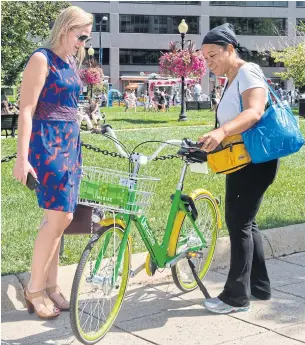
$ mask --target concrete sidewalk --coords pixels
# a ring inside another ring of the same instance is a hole
[[[160,275],[149,278],[139,275],[136,280],[132,279],[119,315],[111,330],[99,344],[115,344],[138,345],[158,344],[171,345],[186,343],[190,345],[200,344],[253,345],[290,345],[305,344],[305,233],[303,224],[293,230],[283,228],[264,231],[267,256],[267,264],[272,286],[272,300],[266,301],[252,300],[250,312],[225,315],[213,315],[202,307],[203,294],[198,290],[185,294],[179,291],[173,283],[168,271]],[[74,345],[81,344],[73,337],[70,326],[69,313],[63,312],[56,320],[42,321],[35,315],[29,315],[23,305],[22,288],[29,276],[26,272],[17,276],[11,275],[2,278],[2,344],[41,345],[41,344]],[[226,279],[228,268],[216,266],[217,261],[223,265],[228,264],[228,250],[227,239],[220,239],[214,265],[205,279],[205,284],[211,295],[215,296],[222,291]],[[60,268],[60,281],[65,283],[62,287],[68,297],[70,292],[75,266]],[[144,255],[139,254],[133,260],[143,260]],[[286,255],[300,250],[301,253]]]

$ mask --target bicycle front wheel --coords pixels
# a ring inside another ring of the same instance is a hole
[[[206,241],[206,245],[202,247],[200,251],[198,251],[198,257],[191,258],[198,276],[202,280],[203,280],[209,269],[214,255],[218,233],[219,224],[220,224],[218,207],[216,202],[212,195],[208,192],[203,190],[199,190],[194,192],[191,196],[195,204],[198,214],[198,216],[195,223]],[[176,218],[174,228],[171,236],[169,248],[169,255],[171,256],[181,253],[191,247],[200,245],[202,242],[194,228],[193,224],[184,212],[180,211]],[[177,287],[182,291],[186,292],[191,291],[197,288],[197,283],[195,280],[188,262],[187,258],[184,258],[171,268],[173,279]]]
[[[114,274],[122,239],[124,233],[124,229],[118,225],[112,224],[106,227],[102,227],[91,239],[87,245],[82,255],[75,274],[71,294],[70,318],[72,330],[76,338],[81,342],[85,344],[94,344],[105,336],[116,318],[118,314],[125,295],[129,277],[130,259],[130,243],[128,241],[122,257],[117,278]]]

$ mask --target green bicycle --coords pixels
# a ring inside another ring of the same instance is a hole
[[[70,316],[73,333],[78,340],[85,344],[94,344],[105,336],[116,318],[123,302],[129,279],[145,268],[148,275],[153,275],[158,268],[171,268],[173,279],[178,288],[185,292],[191,291],[198,286],[189,264],[190,259],[198,278],[202,281],[209,269],[214,254],[218,232],[221,226],[220,215],[217,201],[208,190],[200,189],[188,195],[182,194],[183,184],[188,166],[206,162],[206,154],[197,148],[195,143],[187,139],[181,140],[171,140],[164,143],[150,157],[134,153],[129,156],[109,125],[103,125],[103,134],[113,141],[121,155],[128,157],[133,169],[128,173],[93,167],[83,167],[83,176],[80,189],[79,202],[94,207],[93,220],[98,223],[99,230],[95,231],[83,252],[75,274],[71,294]],[[157,242],[148,220],[145,216],[145,211],[150,204],[156,184],[160,179],[139,176],[140,167],[157,157],[166,144],[179,146],[179,155],[183,158],[184,162],[176,190],[172,198],[172,203],[162,243]],[[134,270],[131,269],[131,240],[130,236],[131,222],[135,224],[148,251],[146,262]]]

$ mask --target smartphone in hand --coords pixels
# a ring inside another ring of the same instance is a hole
[[[27,176],[26,186],[31,190],[32,190],[36,189],[39,184],[40,184],[38,180],[29,172]]]

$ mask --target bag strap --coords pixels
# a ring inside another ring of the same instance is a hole
[[[218,108],[226,90],[228,86],[228,80],[227,82],[224,89],[221,97],[217,106],[215,114],[215,129],[217,129],[219,124],[217,117]]]
[[[277,104],[278,104],[282,107],[284,106],[281,100],[278,98],[273,89],[269,84],[264,76],[263,78],[266,85],[267,85],[268,91],[268,102],[270,105],[274,103],[273,102],[270,94],[272,94],[273,95],[275,99]],[[240,99],[240,106],[241,112],[243,111],[243,107],[242,98],[239,87],[239,82],[237,79],[238,91]]]

